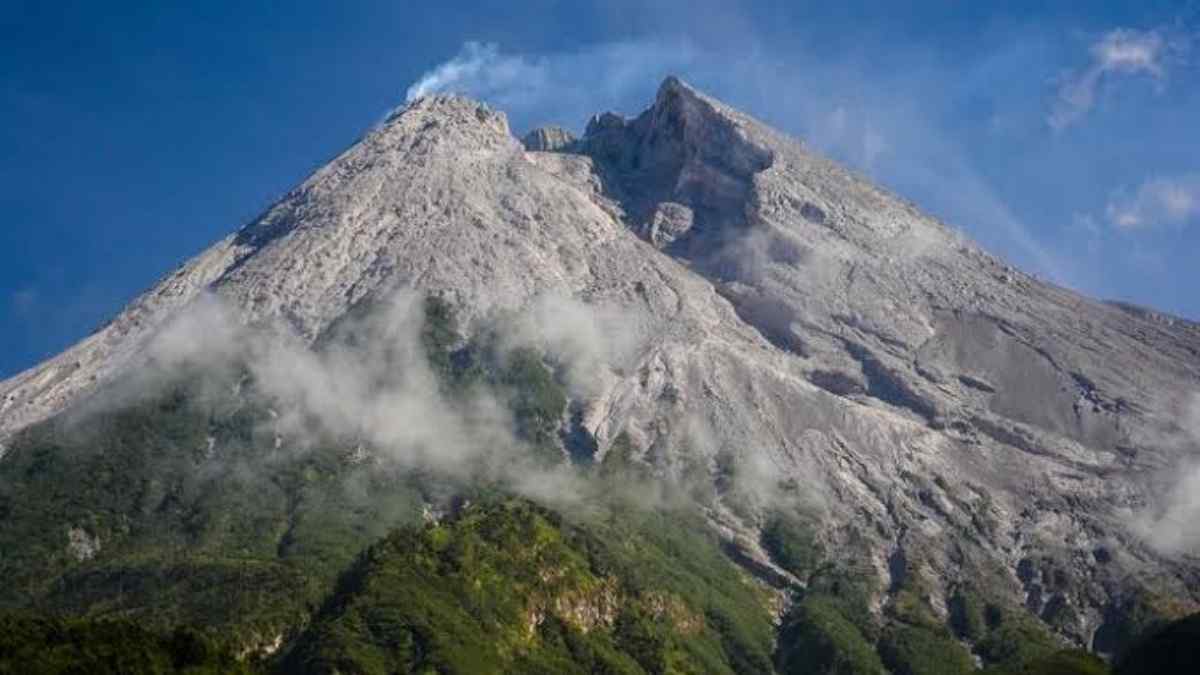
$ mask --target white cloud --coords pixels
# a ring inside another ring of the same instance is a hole
[[[1104,36],[1091,50],[1096,63],[1105,70],[1132,72],[1147,72],[1156,76],[1162,76],[1161,54],[1165,44],[1163,36],[1158,31],[1139,32],[1135,30],[1117,29]]]
[[[1113,75],[1141,76],[1150,78],[1161,86],[1165,81],[1168,63],[1182,47],[1180,41],[1161,30],[1142,31],[1122,28],[1110,31],[1090,46],[1090,63],[1086,68],[1068,74],[1062,81],[1048,119],[1050,126],[1056,130],[1061,130],[1080,120],[1094,108],[1099,90],[1103,83]]]
[[[1134,191],[1118,191],[1110,200],[1106,208],[1106,215],[1111,224],[1119,229],[1128,231],[1158,226],[1169,226],[1180,227],[1200,219],[1200,174],[1190,174],[1176,177],[1157,178],[1146,181]]]

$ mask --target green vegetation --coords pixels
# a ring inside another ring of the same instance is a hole
[[[1130,650],[1133,645],[1142,638],[1168,626],[1189,613],[1190,608],[1178,604],[1175,600],[1146,592],[1145,590],[1135,590],[1110,609],[1112,618],[1096,637],[1098,643],[1102,643],[1106,650],[1120,657]]]
[[[985,618],[985,604],[978,594],[960,586],[949,599],[950,626],[959,637],[972,643],[977,642],[984,638],[988,628]]]
[[[506,396],[516,424],[517,436],[531,444],[534,455],[548,464],[560,463],[565,459],[558,445],[558,434],[567,406],[567,397],[565,389],[535,351],[527,348],[518,348],[507,355],[491,377],[493,384]]]
[[[631,439],[627,433],[622,432],[613,441],[601,464],[596,469],[596,475],[614,488],[623,489],[649,480],[650,476],[647,467],[636,459],[636,452]]]
[[[900,623],[888,627],[880,646],[880,653],[884,662],[892,672],[898,675],[956,675],[973,672],[974,666],[970,653],[950,636],[949,632],[929,627]]]
[[[886,672],[873,646],[858,628],[844,616],[838,602],[826,596],[815,596],[802,600],[790,613],[781,632],[776,660],[779,672],[785,675],[874,675]]]
[[[420,335],[422,347],[434,371],[445,380],[462,375],[461,364],[456,364],[454,348],[460,340],[456,315],[450,303],[438,296],[431,295],[426,298],[424,304],[424,319]]]
[[[345,452],[326,447],[282,454],[271,451],[269,415],[249,401],[238,407],[207,398],[205,384],[172,386],[165,394],[82,420],[42,425],[18,437],[0,470],[0,549],[6,552],[0,559],[0,607],[36,606],[78,613],[130,613],[158,627],[186,623],[222,628],[230,632],[277,633],[312,611],[354,555],[394,526],[417,520],[422,488],[349,461]],[[98,550],[72,549],[71,537],[98,545]]]
[[[872,599],[878,591],[877,580],[872,571],[843,565],[825,564],[809,577],[807,596],[819,596],[828,598],[841,615],[857,628],[873,643],[879,638],[879,622],[871,610]]]
[[[33,427],[13,439],[0,471],[0,552],[0,607],[46,606],[76,612],[131,611],[165,626],[182,621],[272,632],[311,612],[354,556],[396,526],[418,522],[424,502],[439,504],[469,487],[444,477],[353,458],[354,439],[325,438],[305,447],[276,447],[273,402],[259,392],[246,372],[233,368],[186,369],[168,383],[146,380],[120,383],[106,392],[108,401],[87,413]],[[442,300],[428,300],[422,340],[444,382],[460,391],[485,381],[513,401],[520,434],[529,438],[534,455],[562,461],[553,434],[566,406],[564,391],[538,356],[524,351],[507,360],[489,359],[487,369],[452,354],[458,340],[453,313]],[[320,343],[354,345],[379,337],[369,323],[348,321]],[[72,537],[85,546],[73,551]]]
[[[1064,645],[1050,634],[1046,626],[1021,609],[1009,607],[999,602],[991,600],[971,586],[961,586],[950,597],[950,625],[958,636],[973,643],[975,650],[987,664],[995,667],[998,672],[1024,672],[1020,669],[1060,653]]]
[[[780,632],[776,657],[777,670],[784,675],[806,673],[870,675],[886,672],[877,650],[880,628],[878,620],[871,610],[872,598],[878,590],[871,572],[857,569],[852,565],[823,563],[807,576],[807,589],[796,599],[796,603],[785,618]],[[806,533],[789,540],[794,544],[809,537]],[[778,531],[785,533],[792,528],[803,528],[799,522]],[[782,560],[777,552],[772,552],[777,560]]]
[[[100,620],[64,619],[9,612],[0,614],[0,675],[55,675],[73,673],[124,673],[130,675],[158,673],[181,673],[189,675],[253,673],[253,668],[237,659],[231,650],[218,644],[202,633],[187,629],[178,629],[168,633],[152,632],[128,620]]]
[[[453,398],[475,389],[484,389],[506,403],[513,416],[516,436],[528,444],[533,458],[544,465],[552,465],[565,461],[559,442],[559,431],[565,416],[568,403],[566,388],[538,351],[526,346],[503,351],[495,336],[486,332],[477,339],[462,344],[453,308],[444,300],[436,296],[429,296],[424,305],[424,324],[421,334],[422,347],[447,393]]]
[[[801,511],[766,508],[739,486],[737,450],[719,453],[715,487],[705,464],[689,467],[696,479],[678,487],[657,482],[629,433],[618,434],[599,466],[572,456],[575,501],[546,506],[515,498],[499,480],[455,478],[356,452],[358,440],[311,434],[303,447],[280,446],[276,434],[278,401],[269,400],[247,373],[233,365],[223,369],[186,369],[169,382],[128,382],[100,408],[33,427],[13,439],[0,469],[0,580],[0,672],[247,672],[254,668],[287,672],[756,673],[964,673],[972,670],[969,642],[994,674],[1100,673],[1103,665],[1080,653],[1064,652],[1039,620],[963,586],[952,596],[948,623],[934,613],[915,572],[889,594],[881,616],[875,603],[882,594],[873,569],[826,561]],[[419,340],[451,406],[482,392],[507,405],[526,454],[512,459],[543,467],[565,463],[561,434],[568,412],[568,393],[552,361],[534,349],[503,349],[494,337],[463,338],[448,302],[429,298]],[[717,497],[748,519],[765,517],[761,543],[777,564],[807,583],[775,634],[766,591],[730,561],[696,503],[710,505]],[[389,327],[349,320],[319,340],[319,348],[352,347],[385,338]],[[1119,636],[1123,641],[1160,617],[1148,601],[1132,605]],[[384,352],[378,384],[402,372],[401,353]]]
[[[1200,665],[1200,613],[1151,631],[1119,657],[1114,671],[1116,675],[1156,675],[1162,673],[1194,673]]]
[[[777,511],[769,515],[763,528],[761,536],[763,546],[779,566],[802,579],[815,570],[820,560],[820,551],[813,532],[797,514]]]
[[[116,617],[168,635],[179,626],[204,626],[214,639],[257,649],[290,638],[312,621],[288,661],[316,669],[349,665],[358,670],[418,668],[422,662],[473,673],[485,663],[503,663],[520,672],[769,672],[773,630],[761,591],[729,562],[699,516],[692,511],[643,509],[632,496],[651,487],[627,436],[621,435],[604,469],[596,468],[588,502],[604,513],[559,514],[499,496],[504,487],[466,482],[354,455],[354,439],[327,438],[304,447],[276,447],[274,405],[244,372],[232,369],[184,373],[169,383],[136,383],[123,389],[140,392],[88,415],[33,427],[15,440],[0,472],[0,574],[10,582],[0,587],[0,607],[31,607],[83,617]],[[491,343],[461,344],[452,314],[440,300],[429,301],[421,341],[451,398],[483,386],[511,405],[518,434],[542,461],[563,461],[556,434],[566,411],[566,391],[544,359],[530,349],[498,354]],[[423,505],[462,504],[467,497],[481,503],[438,525],[418,528]],[[361,345],[382,328],[348,321],[320,344]],[[601,619],[588,619],[590,608],[602,606]],[[170,670],[151,663],[148,672]]]
[[[289,672],[423,672],[668,673],[769,673],[770,620],[755,591],[705,536],[678,528],[677,514],[614,512],[605,517],[560,515],[522,500],[507,499],[467,507],[449,521],[395,532],[363,555],[284,665]]]
[[[879,650],[884,663],[895,675],[956,675],[974,671],[974,662],[970,653],[955,637],[947,625],[934,613],[927,598],[931,595],[919,571],[919,564],[908,558],[904,564],[905,569],[902,582],[894,591],[886,612],[889,621],[882,633]]]
[[[985,636],[976,643],[976,649],[987,663],[1010,668],[1017,668],[1063,649],[1062,643],[1051,635],[1046,628],[1033,617],[1019,610],[1010,609],[1003,610],[993,607],[989,609],[989,628]]]
[[[1019,666],[1008,668],[990,668],[984,671],[988,675],[1109,675],[1110,671],[1108,664],[1096,656],[1080,650],[1064,650],[1037,657]]]

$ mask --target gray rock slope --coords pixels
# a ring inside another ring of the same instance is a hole
[[[498,310],[519,309],[550,293],[625,310],[638,349],[601,371],[580,410],[601,451],[624,429],[659,472],[675,475],[699,464],[716,473],[718,453],[733,454],[743,468],[738,474],[763,500],[794,499],[817,515],[821,541],[889,584],[918,574],[936,607],[957,582],[986,580],[1055,624],[1066,638],[1103,650],[1110,617],[1136,593],[1195,609],[1200,592],[1195,552],[1154,549],[1142,535],[1192,450],[1180,420],[1189,396],[1200,388],[1200,326],[1152,312],[1095,301],[1016,271],[906,202],[671,77],[651,107],[632,121],[609,113],[593,118],[581,140],[554,129],[515,140],[502,113],[461,97],[425,97],[397,112],[254,221],[169,275],[98,332],[58,357],[0,384],[0,437],[59,412],[136,363],[148,336],[207,289],[229,301],[246,323],[280,321],[310,340],[359,302],[401,286],[442,293],[467,312],[468,324]],[[754,542],[757,512],[716,506],[710,518],[764,579],[782,577]]]

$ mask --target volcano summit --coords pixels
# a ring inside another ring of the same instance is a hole
[[[1022,273],[896,196],[677,79],[667,78],[650,108],[631,120],[609,112],[591,118],[582,137],[552,127],[514,138],[503,113],[461,96],[431,95],[401,108],[253,221],[166,277],[100,330],[60,356],[0,384],[0,574],[0,604],[83,616],[133,618],[159,630],[199,625],[249,667],[319,672],[637,672],[935,672],[1018,667],[1070,648],[1119,657],[1145,629],[1200,610],[1200,535],[1188,493],[1200,432],[1200,326],[1145,309],[1090,299]]]

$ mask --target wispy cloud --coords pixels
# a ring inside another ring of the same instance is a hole
[[[1143,31],[1119,27],[1103,35],[1090,46],[1090,61],[1085,68],[1069,73],[1063,78],[1047,120],[1050,126],[1056,130],[1062,130],[1079,121],[1094,108],[1101,86],[1110,78],[1120,75],[1149,78],[1160,87],[1165,86],[1169,64],[1182,50],[1185,45],[1182,39],[1163,29]]]
[[[1113,195],[1106,208],[1106,215],[1111,224],[1119,229],[1128,231],[1165,226],[1181,227],[1200,219],[1200,174],[1190,174],[1182,176],[1148,179],[1134,191],[1122,190]]]

